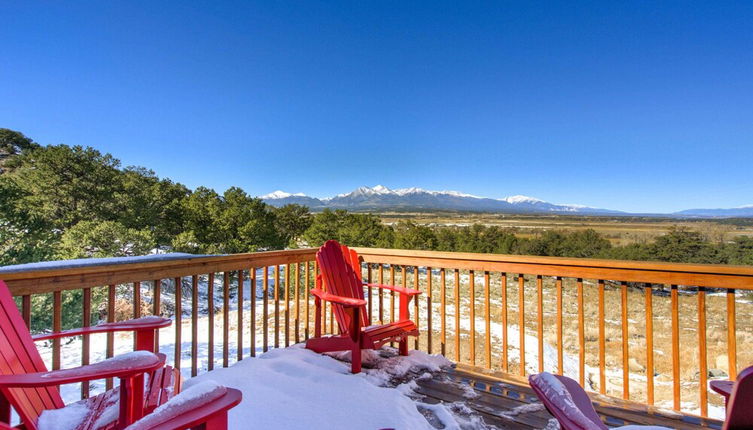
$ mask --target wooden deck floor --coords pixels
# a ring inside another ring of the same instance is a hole
[[[417,375],[415,391],[419,402],[429,404],[445,403],[464,410],[469,420],[468,428],[483,427],[505,429],[538,429],[555,428],[552,416],[548,413],[525,381],[521,378],[500,373],[487,373],[471,367],[459,365],[455,368],[444,372],[434,374],[431,378],[422,378]],[[592,397],[597,411],[607,426],[613,427],[631,424],[656,425],[679,429],[721,429],[721,421],[660,410],[640,404],[597,395]],[[440,429],[442,425],[436,425],[437,420],[428,408],[422,412]],[[483,420],[484,425],[480,425],[479,420]]]

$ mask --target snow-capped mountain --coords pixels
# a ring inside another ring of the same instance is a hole
[[[292,194],[281,191],[276,191],[260,198],[269,204],[277,207],[293,203],[306,205],[312,209],[337,208],[352,210],[387,210],[404,209],[479,211],[514,213],[618,214],[621,212],[592,208],[580,205],[562,205],[554,204],[535,198],[519,195],[498,199],[482,197],[456,191],[432,191],[414,187],[393,190],[381,185],[373,187],[360,187],[348,193],[340,194],[330,198],[318,199],[300,194]]]
[[[299,204],[313,209],[323,207],[324,205],[320,199],[307,196],[302,193],[297,193],[293,194],[278,190],[260,197],[264,202],[276,207],[280,207],[289,204]]]

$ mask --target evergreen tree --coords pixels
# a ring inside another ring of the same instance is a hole
[[[165,179],[160,180],[153,171],[140,167],[129,167],[123,170],[120,180],[122,181],[122,190],[118,191],[114,197],[119,205],[118,219],[124,226],[135,229],[148,229],[153,232],[156,240],[161,245],[170,244],[173,238],[182,232],[184,223],[181,205],[181,200],[188,196],[190,192],[184,185]]]
[[[673,227],[668,234],[658,237],[650,248],[650,252],[651,258],[659,261],[676,262],[711,263],[717,263],[722,262],[722,257],[719,253],[719,251],[706,241],[701,233],[680,227]]]
[[[114,197],[122,190],[122,184],[120,180],[119,161],[108,154],[103,154],[94,149],[77,146],[56,145],[36,148],[23,152],[14,159],[14,170],[2,175],[2,180],[10,183],[17,193],[12,202],[14,210],[27,212],[29,216],[45,223],[46,228],[63,231],[83,220],[116,220],[119,213],[118,203]]]
[[[23,152],[38,148],[40,146],[31,139],[19,132],[4,128],[0,128],[0,174],[7,170],[12,170],[14,167],[16,157]]]
[[[433,230],[427,226],[417,224],[411,221],[400,221],[395,228],[395,236],[394,247],[401,249],[430,250],[436,249],[438,242]]]
[[[281,236],[281,240],[288,246],[297,246],[297,240],[301,238],[303,234],[312,224],[312,216],[309,211],[308,207],[296,204],[289,204],[273,210],[275,217],[275,225],[279,235]]]
[[[151,231],[146,229],[140,230],[129,228],[117,222],[111,221],[81,221],[63,233],[58,247],[57,258],[62,259],[89,258],[132,256],[148,254],[155,245],[154,237]]]

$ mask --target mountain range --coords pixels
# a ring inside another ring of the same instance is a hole
[[[519,195],[496,199],[476,196],[455,191],[432,191],[416,188],[390,189],[381,185],[373,187],[360,187],[350,192],[323,199],[311,197],[300,193],[294,194],[278,191],[260,197],[264,202],[277,207],[292,203],[304,205],[314,210],[326,208],[355,210],[434,210],[477,211],[511,213],[557,213],[580,214],[618,214],[622,212],[576,205],[553,204],[539,199]]]
[[[321,210],[325,208],[359,211],[408,210],[439,210],[493,212],[517,214],[560,214],[583,215],[611,215],[615,216],[626,215],[696,217],[753,217],[753,205],[727,209],[690,209],[668,214],[636,214],[620,211],[573,204],[557,204],[522,195],[515,195],[500,199],[482,197],[456,191],[432,191],[414,187],[393,190],[381,185],[371,187],[360,187],[350,192],[327,198],[316,198],[300,193],[293,194],[282,191],[278,191],[259,197],[265,202],[276,207],[292,204],[304,205],[314,210]]]

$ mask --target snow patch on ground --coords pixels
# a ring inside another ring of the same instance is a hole
[[[418,372],[422,371],[435,372],[440,371],[442,367],[450,366],[453,363],[441,355],[431,355],[422,351],[412,350],[408,356],[396,356],[388,359],[378,360],[372,365],[372,369],[368,369],[363,373],[373,384],[382,386],[386,385],[391,381],[405,377],[410,372]]]
[[[473,399],[479,397],[480,395],[474,388],[469,385],[465,384],[459,384],[459,386],[463,391],[463,397],[469,399]]]
[[[258,428],[298,428],[332,430],[342,428],[392,428],[432,429],[431,425],[416,407],[416,403],[408,397],[409,387],[398,389],[384,386],[378,382],[386,382],[385,375],[396,377],[426,369],[439,369],[440,363],[448,362],[422,352],[405,357],[392,357],[378,361],[375,369],[366,369],[358,375],[350,375],[350,365],[327,356],[315,353],[298,344],[285,349],[272,350],[256,358],[246,359],[230,367],[203,374],[186,382],[187,388],[204,381],[213,381],[218,384],[239,389],[245,394],[242,403],[229,412],[230,428],[245,428],[251,421]]]

